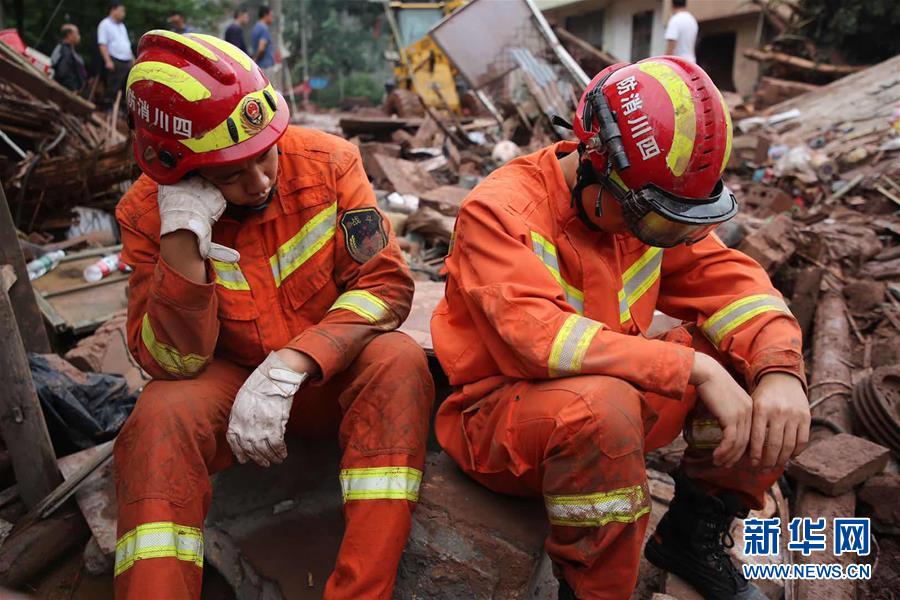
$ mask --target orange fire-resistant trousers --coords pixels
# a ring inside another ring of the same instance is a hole
[[[687,475],[711,492],[728,490],[740,493],[751,508],[762,508],[764,492],[779,478],[783,470],[752,468],[746,454],[733,468],[716,467],[712,461],[713,444],[708,443],[722,432],[697,400],[692,386],[680,400],[641,391],[619,378],[588,375],[537,381],[522,380],[499,387],[471,405],[464,395],[478,393],[477,384],[448,399],[440,408],[435,426],[438,439],[445,451],[474,479],[496,492],[526,496],[543,494],[552,528],[544,546],[559,575],[564,577],[581,599],[629,599],[636,584],[650,504],[643,454],[671,443],[683,428],[689,445],[681,464]],[[715,348],[701,336],[679,327],[667,333],[663,339],[687,345],[715,357]]]
[[[217,358],[196,379],[149,382],[114,446],[119,510],[118,537],[145,523],[171,522],[201,531],[212,496],[209,475],[233,465],[234,458],[225,436],[235,395],[251,371]],[[323,432],[338,431],[342,451],[341,468],[404,467],[423,470],[427,430],[435,391],[424,354],[415,342],[400,332],[382,334],[368,344],[348,369],[320,386],[303,386],[295,397],[287,431],[320,437]],[[363,499],[344,502],[345,532],[333,573],[325,586],[324,597],[330,599],[390,598],[398,565],[410,528],[414,502],[404,499]],[[169,599],[200,598],[202,570],[196,561],[167,557],[137,560],[115,577],[116,598]]]

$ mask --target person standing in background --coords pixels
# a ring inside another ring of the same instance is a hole
[[[690,61],[696,64],[695,47],[698,31],[698,23],[696,19],[686,8],[686,0],[673,0],[673,14],[669,20],[665,32],[665,37],[667,41],[666,54],[677,56]]]
[[[126,13],[124,4],[117,0],[112,0],[109,4],[109,15],[99,23],[97,31],[98,48],[104,63],[106,79],[106,96],[103,103],[110,108],[115,100],[117,92],[123,91],[134,59],[130,41],[124,21]]]
[[[226,29],[224,33],[224,40],[237,47],[245,53],[249,54],[246,46],[243,29],[249,21],[249,14],[246,8],[237,8],[234,13],[234,20]]]
[[[171,14],[167,19],[172,31],[181,34],[192,33],[196,31],[193,27],[187,25],[184,15],[180,12],[176,11]]]
[[[259,18],[257,22],[251,30],[251,57],[264,72],[271,83],[274,73],[274,68],[275,64],[272,43],[272,38],[270,30],[273,20],[273,16],[271,10],[268,6],[264,5],[259,8]]]
[[[87,74],[83,59],[76,49],[81,39],[80,32],[76,25],[66,23],[60,28],[60,41],[54,49],[51,56],[51,64],[54,70],[54,80],[68,89],[76,93],[80,92],[87,78]]]

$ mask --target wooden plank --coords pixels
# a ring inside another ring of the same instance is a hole
[[[82,116],[89,116],[96,108],[94,104],[71,92],[40,72],[22,58],[13,50],[4,44],[0,44],[0,78],[19,86],[40,99],[52,100],[58,104],[62,110]]]
[[[0,432],[7,446],[21,497],[27,506],[31,508],[63,481],[56,464],[56,458],[35,390],[30,370],[9,297],[6,293],[0,293],[0,332],[4,337],[4,343],[0,344],[0,388],[4,393],[0,395]]]
[[[91,331],[109,319],[113,314],[127,308],[127,292],[128,276],[115,273],[95,284],[87,284],[83,278],[83,269],[98,260],[98,253],[91,257],[89,252],[62,262],[55,269],[33,282],[34,289],[41,298],[44,312],[48,319],[56,328],[60,320],[64,321],[63,329],[68,329],[77,334]],[[99,254],[110,254],[105,251]]]
[[[19,522],[0,548],[0,584],[9,587],[18,587],[30,580],[72,547],[87,540],[90,536],[90,530],[74,501],[70,501],[63,509],[46,519],[38,519],[28,515]]]
[[[844,301],[840,294],[828,292],[822,296],[816,311],[814,333],[810,401],[818,404],[814,410],[814,417],[825,418],[849,432],[852,427],[849,401],[849,396],[852,385],[851,372],[844,359],[851,356],[851,342]],[[846,518],[855,516],[856,497],[852,491],[836,497],[828,497],[802,484],[798,486],[797,500],[791,516],[817,518],[826,517],[829,523],[836,517]],[[832,600],[852,600],[856,598],[856,583],[851,580],[801,580],[793,582],[794,598],[801,600],[812,600],[826,597]],[[794,563],[839,563],[845,568],[853,559],[853,554],[847,553],[837,556],[827,552],[805,557],[798,552],[794,552]],[[823,427],[816,427],[811,435],[811,444],[834,433]]]
[[[12,305],[18,330],[26,351],[38,353],[49,353],[51,349],[41,315],[34,298],[34,294],[30,283],[9,208],[1,181],[0,184],[0,264],[8,264],[13,266],[18,281],[9,289],[9,299]],[[4,336],[10,335],[4,331]]]
[[[775,62],[789,65],[806,72],[820,73],[840,76],[855,73],[864,70],[868,66],[839,65],[835,65],[823,63],[816,63],[810,60],[775,51],[769,51],[752,48],[748,48],[743,51],[744,56],[752,60],[760,62]]]

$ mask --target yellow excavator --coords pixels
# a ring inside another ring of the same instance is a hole
[[[423,116],[424,110],[418,97],[429,107],[460,113],[461,103],[455,80],[456,73],[452,64],[427,32],[442,19],[467,4],[469,0],[421,1],[385,0],[384,6],[396,48],[394,72],[395,87],[388,95],[385,108],[389,114],[395,114],[401,117]]]

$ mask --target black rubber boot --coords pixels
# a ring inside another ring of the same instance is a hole
[[[558,600],[578,600],[573,589],[564,579],[560,578],[559,581]]]
[[[740,498],[734,494],[709,495],[698,487],[679,470],[675,474],[675,494],[672,503],[645,547],[645,557],[653,564],[680,577],[689,583],[707,600],[766,600],[766,596],[754,585],[745,579],[726,551],[735,543],[728,532],[735,516],[746,517],[748,510]]]

